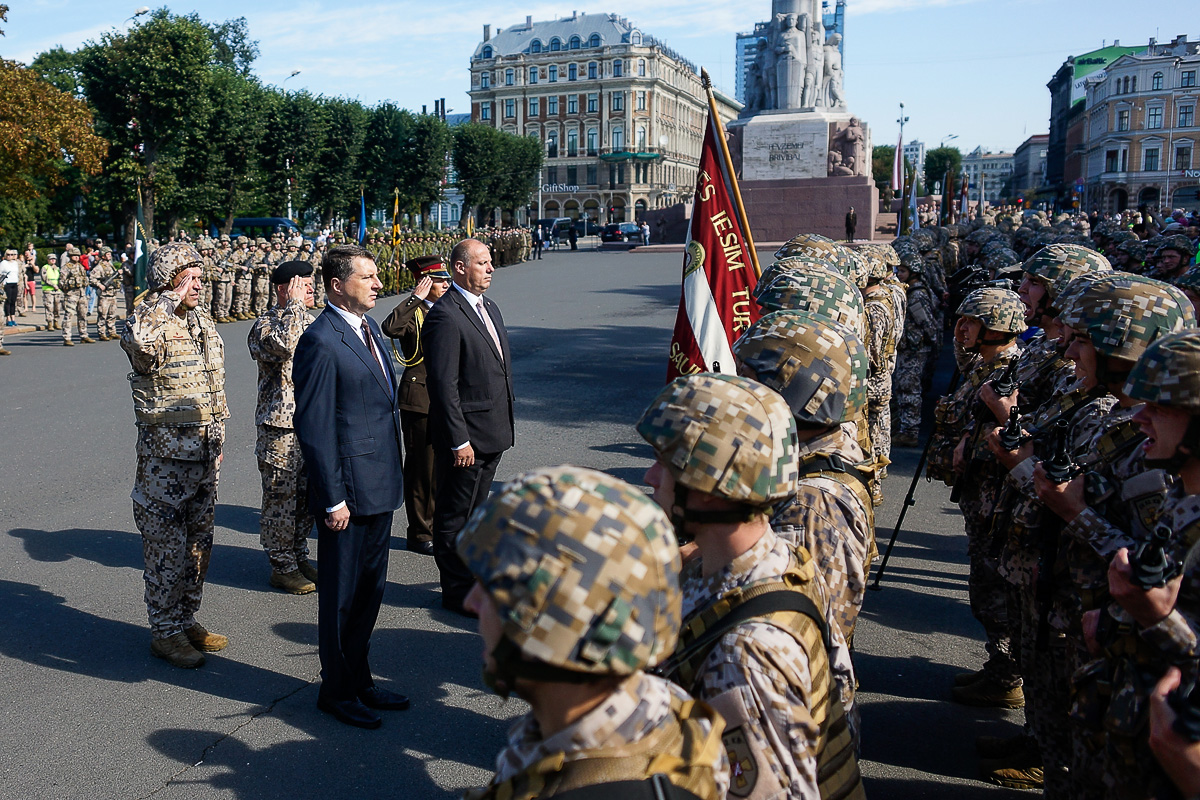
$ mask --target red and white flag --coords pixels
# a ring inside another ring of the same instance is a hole
[[[751,296],[757,280],[757,272],[731,196],[731,188],[737,181],[723,158],[718,137],[724,137],[720,122],[710,113],[702,149],[683,268],[682,295],[670,349],[667,381],[683,375],[705,372],[737,373],[730,345],[761,315]]]

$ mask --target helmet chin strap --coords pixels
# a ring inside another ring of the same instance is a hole
[[[746,504],[738,504],[733,508],[721,510],[703,510],[688,507],[687,502],[691,490],[677,480],[675,484],[674,502],[670,511],[670,516],[679,544],[687,544],[695,538],[685,530],[687,522],[703,524],[731,524],[749,522],[765,512],[763,508]]]
[[[483,679],[486,685],[502,698],[507,699],[514,690],[518,679],[524,679],[532,681],[579,684],[592,682],[604,676],[557,667],[546,663],[525,658],[519,647],[506,636],[502,636],[492,652],[492,658],[497,666],[493,671],[484,666]]]

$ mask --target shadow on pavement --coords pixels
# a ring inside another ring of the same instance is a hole
[[[259,534],[259,525],[260,509],[256,507],[239,506],[217,503],[215,509],[215,526],[223,527],[236,532],[255,535]]]

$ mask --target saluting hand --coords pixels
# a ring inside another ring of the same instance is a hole
[[[413,291],[413,295],[423,300],[426,299],[431,289],[433,281],[428,277],[423,277],[416,285]]]

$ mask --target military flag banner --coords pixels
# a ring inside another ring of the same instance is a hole
[[[146,229],[144,211],[140,186],[137,193],[137,202],[134,245],[134,274],[135,296],[139,297],[145,293],[148,287],[147,279],[149,252],[149,236]]]
[[[683,265],[682,294],[669,353],[667,381],[683,375],[705,372],[736,373],[731,344],[761,315],[750,297],[759,273],[752,240],[725,141],[725,134],[715,104],[706,72],[702,72],[702,81],[709,93],[710,109],[700,159],[693,207]]]
[[[392,237],[392,247],[394,253],[400,242],[400,228],[398,220],[399,208],[399,192],[398,187],[394,189],[395,196],[393,214]]]
[[[366,228],[367,222],[365,204],[365,191],[360,188],[360,213],[357,236],[357,240],[360,245],[363,243],[366,233]]]

